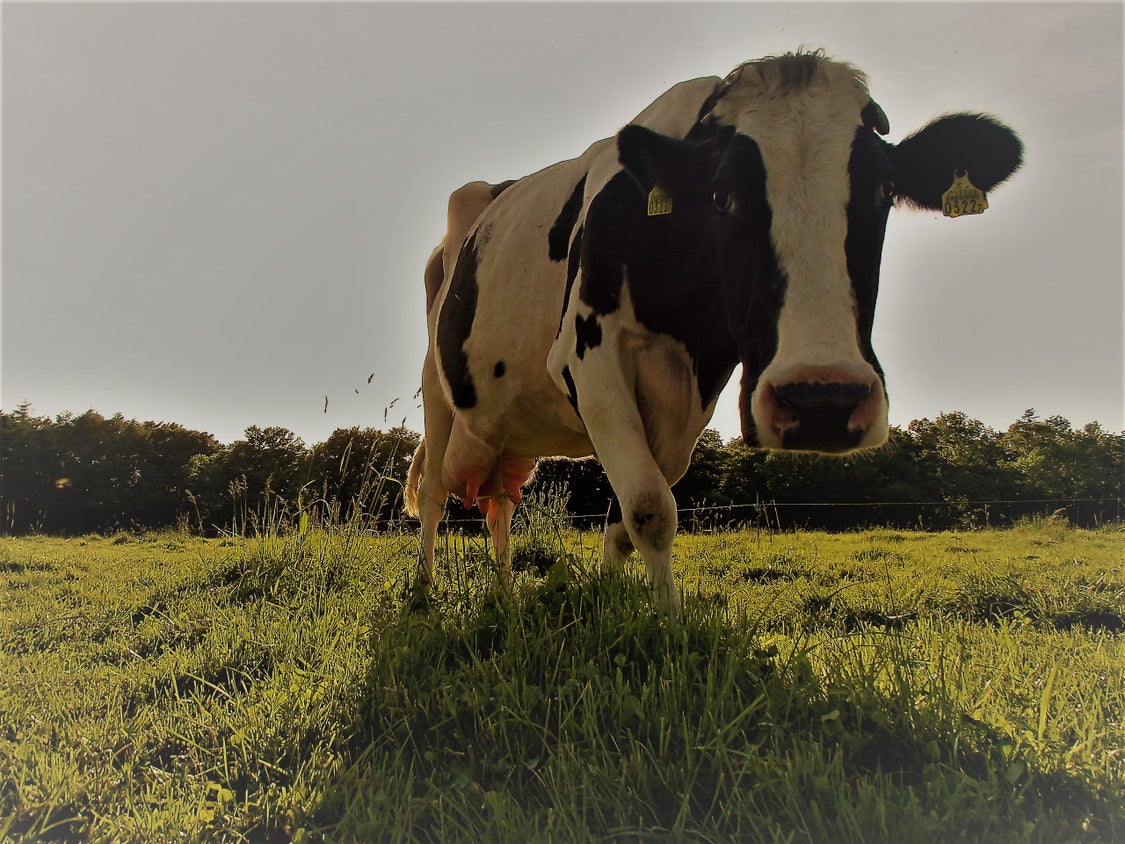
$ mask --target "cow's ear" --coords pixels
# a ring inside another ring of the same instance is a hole
[[[713,166],[714,144],[695,144],[669,137],[635,124],[628,124],[617,135],[618,158],[624,169],[638,184],[646,195],[657,185],[674,194],[684,190],[702,186],[710,177],[709,167]]]
[[[987,193],[1014,173],[1022,163],[1023,144],[1014,131],[988,115],[961,113],[940,117],[906,139],[893,148],[896,194],[911,203],[923,208],[936,210],[942,208],[942,196],[952,185],[955,173],[965,172],[972,185]]]

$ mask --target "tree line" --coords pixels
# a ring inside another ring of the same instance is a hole
[[[164,422],[140,422],[90,411],[47,418],[34,415],[27,403],[0,415],[0,529],[6,533],[75,534],[177,526],[205,532],[250,532],[312,518],[336,525],[359,517],[366,525],[384,527],[402,520],[401,491],[419,435],[405,427],[337,429],[326,441],[307,447],[295,433],[280,427],[249,427],[242,438],[226,446],[207,433]],[[1089,525],[1121,519],[1125,434],[1107,431],[1094,422],[1077,429],[1060,415],[1041,419],[1030,409],[1005,431],[996,431],[958,411],[892,428],[888,446],[841,459],[752,449],[737,439],[724,442],[716,430],[707,430],[696,445],[690,472],[674,487],[684,528],[711,529],[743,525],[845,529],[874,525],[933,528],[1004,525],[1018,518],[1062,510],[1076,524]],[[576,525],[592,528],[604,518],[612,490],[595,460],[542,459],[524,494],[532,505],[564,509]],[[449,520],[472,531],[481,520],[451,503]]]

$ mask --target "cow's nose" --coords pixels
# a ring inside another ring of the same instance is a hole
[[[853,418],[863,402],[871,395],[871,384],[803,381],[773,386],[773,394],[776,405],[776,419],[784,448],[788,449],[833,452],[849,451],[858,447],[868,427]]]

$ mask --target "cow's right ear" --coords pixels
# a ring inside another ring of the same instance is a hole
[[[950,189],[957,174],[964,174],[974,187],[985,193],[1002,183],[1022,165],[1023,144],[1013,130],[993,117],[972,113],[944,115],[889,149],[895,172],[895,193],[912,204],[925,209],[941,210],[943,205],[943,193]]]
[[[683,190],[704,185],[709,180],[713,157],[712,144],[693,144],[664,135],[635,124],[628,124],[617,135],[618,158],[624,169],[637,183],[646,196],[657,184],[674,195]]]

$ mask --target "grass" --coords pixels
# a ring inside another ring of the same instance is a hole
[[[520,570],[514,599],[498,596],[482,539],[451,534],[440,539],[434,596],[428,613],[406,612],[401,599],[418,544],[413,537],[305,529],[283,538],[204,540],[179,533],[0,540],[0,841],[664,841],[1112,842],[1125,839],[1125,534],[1119,526],[1084,532],[1045,520],[1002,531],[680,536],[675,557],[686,609],[680,620],[655,616],[636,567],[622,576],[595,574],[600,536],[561,530],[548,515],[530,513],[513,555]]]

